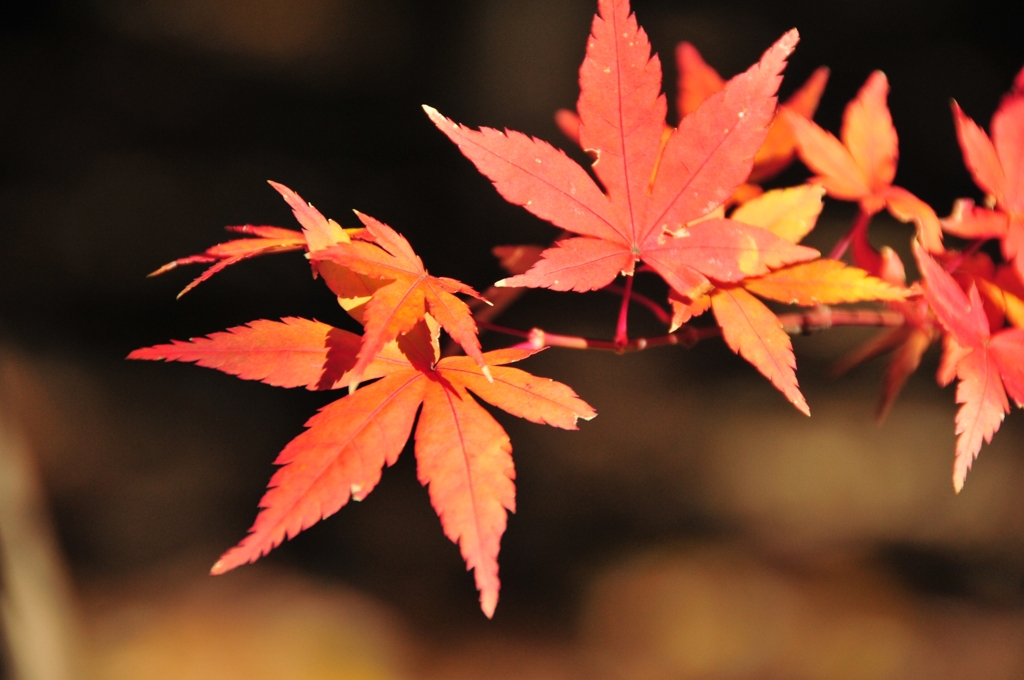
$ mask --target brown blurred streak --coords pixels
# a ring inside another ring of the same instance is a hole
[[[0,595],[0,613],[9,661],[11,677],[15,680],[69,680],[79,677],[79,624],[66,566],[58,544],[32,452],[21,434],[21,428],[12,415],[17,410],[12,407],[22,396],[19,386],[26,377],[19,374],[16,362],[0,351],[0,557],[3,591]]]

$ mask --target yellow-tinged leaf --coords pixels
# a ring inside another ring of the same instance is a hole
[[[745,280],[743,284],[746,289],[760,296],[788,304],[807,306],[860,302],[871,300],[893,301],[905,299],[909,293],[907,289],[894,286],[882,280],[869,275],[866,271],[832,259],[821,259],[789,266],[760,277]]]
[[[1024,300],[992,283],[976,276],[974,280],[980,293],[984,296],[1001,311],[1012,325],[1019,328],[1024,328]]]
[[[282,196],[292,209],[294,215],[302,227],[310,251],[319,250],[341,242],[349,242],[349,237],[345,230],[333,220],[325,218],[312,204],[307,202],[298,194],[286,186],[273,181],[267,182]]]
[[[799,186],[772,190],[750,200],[737,208],[730,217],[737,221],[763,228],[796,244],[813,229],[822,209],[822,198],[825,193],[825,188],[817,184],[807,184]]]
[[[454,294],[459,293],[480,297],[472,288],[453,279],[430,276],[419,258],[405,239],[387,225],[361,213],[357,213],[374,242],[363,240],[335,244],[329,248],[309,253],[315,263],[330,262],[361,276],[377,279],[380,283],[363,309],[364,334],[357,361],[351,372],[351,390],[359,383],[364,369],[385,344],[412,330],[427,313],[481,366],[485,376],[489,370],[483,362],[476,326],[468,306]]]
[[[691,319],[700,315],[707,311],[711,305],[711,299],[709,295],[701,295],[692,301],[681,296],[672,289],[669,290],[669,302],[672,308],[673,313],[669,333],[674,332]]]
[[[724,217],[724,208],[734,205],[742,205],[762,195],[764,191],[760,185],[754,184],[747,182],[737,187],[730,199],[722,206]]]
[[[805,415],[810,415],[809,408],[799,388],[795,374],[796,363],[790,339],[776,315],[756,298],[741,287],[724,286],[711,293],[711,306],[725,341],[730,348],[744,358],[766,377]]]

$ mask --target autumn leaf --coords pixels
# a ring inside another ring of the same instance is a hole
[[[186,342],[179,341],[136,350],[127,356],[132,359],[192,362],[204,367],[213,368],[246,380],[258,380],[270,385],[284,387],[305,387],[311,390],[332,389],[346,385],[347,374],[355,364],[361,340],[360,336],[316,321],[288,316],[280,321],[259,320],[202,338],[194,338]],[[396,344],[384,348],[367,369],[364,380],[374,379],[386,374],[390,365],[397,361],[406,361]]]
[[[669,332],[673,333],[692,319],[701,315],[711,308],[711,297],[707,294],[703,294],[692,300],[678,295],[675,291],[670,289],[669,294],[669,302],[672,310],[672,314]]]
[[[957,442],[953,478],[954,489],[959,492],[962,488],[967,474],[979,452],[983,441],[989,443],[1009,409],[1007,392],[1019,406],[1024,400],[1024,384],[1020,360],[1024,353],[1024,329],[1006,329],[993,334],[977,288],[973,284],[966,295],[954,278],[915,242],[914,251],[924,282],[924,295],[941,325],[949,335],[943,373],[947,375],[954,369],[958,380],[957,401],[961,406],[956,417]]]
[[[774,271],[764,276],[745,280],[743,284],[746,289],[760,296],[788,304],[807,306],[881,300],[901,300],[907,298],[908,292],[870,275],[865,271],[835,260],[820,259],[811,262],[794,265]]]
[[[1024,329],[1024,301],[1018,296],[990,281],[981,278],[975,280],[978,289],[985,299],[991,302],[1013,326]]]
[[[763,228],[786,240],[796,243],[800,242],[814,227],[823,207],[822,200],[825,190],[819,185],[805,184],[800,186],[771,190],[742,204],[731,213],[731,219],[746,224]]]
[[[722,286],[711,294],[711,307],[728,346],[751,363],[805,415],[810,415],[809,407],[799,389],[795,373],[796,364],[791,341],[775,314],[756,298],[739,286]]]
[[[514,131],[474,130],[456,124],[429,107],[424,107],[431,119],[492,182],[505,199],[578,236],[558,241],[529,272],[503,280],[499,285],[583,291],[605,287],[621,274],[632,275],[638,261],[647,264],[683,297],[693,298],[710,289],[711,281],[730,282],[818,256],[816,251],[787,242],[766,231],[721,218],[691,224],[720,206],[748,176],[754,155],[763,141],[775,111],[775,94],[786,59],[798,40],[795,30],[787,34],[751,69],[733,80],[664,140],[666,105],[661,86],[660,63],[624,0],[601,0],[580,74],[579,141],[598,156],[592,168],[608,194],[576,163],[549,144]]]
[[[714,68],[707,64],[694,46],[686,41],[677,45],[676,58],[678,79],[677,96],[677,108],[681,118],[696,110],[707,98],[723,89],[726,83]],[[796,138],[787,117],[780,114],[773,123],[763,144],[757,152],[748,182],[757,183],[762,182],[776,176],[791,163],[796,154]],[[787,111],[807,119],[812,119],[829,78],[829,68],[819,67],[797,91],[784,103],[780,105],[780,111]]]
[[[251,238],[237,239],[216,245],[199,254],[177,259],[150,273],[150,277],[161,275],[180,266],[192,264],[213,264],[178,294],[178,299],[215,274],[232,265],[247,259],[266,254],[302,250],[307,242],[301,233],[291,230],[270,226],[243,225],[245,226],[228,226],[226,230],[251,236]]]
[[[362,379],[363,373],[385,344],[408,332],[429,313],[478,364],[486,376],[489,370],[483,359],[475,324],[469,307],[454,294],[459,293],[481,298],[472,288],[453,279],[429,275],[422,262],[405,239],[388,226],[369,216],[357,212],[371,241],[359,240],[336,244],[321,250],[309,252],[313,262],[332,262],[346,269],[385,282],[373,291],[363,313],[365,331],[357,361],[351,372],[350,390]]]
[[[704,101],[724,88],[726,82],[717,71],[705,61],[697,48],[691,43],[684,41],[677,45],[675,53],[677,72],[677,93],[676,104],[680,119],[697,110]]]
[[[886,372],[876,415],[879,421],[884,420],[906,380],[920,365],[925,351],[936,337],[934,317],[927,313],[927,303],[922,300],[910,300],[902,262],[889,247],[878,253],[870,246],[862,229],[856,229],[853,236],[854,261],[868,263],[870,270],[849,266],[837,260],[819,259],[792,265],[740,282],[743,288],[762,297],[789,304],[812,305],[881,300],[904,315],[905,325],[880,334],[846,356],[833,371],[838,377],[873,356],[892,351],[893,355]],[[824,187],[819,184],[802,184],[769,192],[735,209],[731,218],[766,228],[782,238],[798,242],[813,228],[820,212]],[[677,319],[682,320],[690,310],[676,301],[670,300]],[[750,328],[733,330],[733,335],[754,333]],[[775,371],[774,365],[770,364],[760,369],[763,373]],[[774,325],[763,324],[767,333],[775,334]],[[745,325],[745,321],[738,317],[736,322]]]
[[[722,285],[712,293],[709,301],[727,344],[750,362],[778,388],[801,411],[807,413],[807,405],[797,386],[792,346],[777,316],[749,293],[780,302],[806,306],[849,303],[871,300],[903,300],[907,294],[905,287],[894,286],[859,269],[834,260],[818,259],[784,267],[759,277],[750,277],[733,286]],[[813,228],[821,209],[822,187],[813,185],[802,186],[770,191],[733,210],[732,219],[762,227],[788,240],[797,242]],[[703,311],[705,303],[701,300],[691,302],[675,300],[670,296],[673,312],[673,328]]]
[[[892,300],[905,298],[905,286],[895,287],[870,275],[864,270],[846,266],[836,261],[820,259],[783,268],[761,277],[753,277],[742,282],[750,291],[762,294],[756,287],[766,292],[763,296],[793,304],[833,304],[871,300]],[[805,184],[799,186],[772,190],[736,208],[730,216],[734,220],[761,227],[795,243],[803,239],[814,227],[822,209],[822,198],[826,190],[819,184]],[[779,285],[786,281],[799,288],[787,296],[784,288]],[[815,290],[820,283],[821,290]]]
[[[863,362],[886,353],[892,353],[884,374],[881,394],[875,410],[876,421],[880,423],[886,418],[907,380],[919,367],[924,353],[941,335],[936,319],[925,299],[906,287],[905,269],[898,255],[886,245],[879,253],[866,241],[866,235],[858,230],[853,239],[855,261],[868,263],[868,272],[902,292],[906,299],[888,299],[887,306],[903,316],[904,321],[901,326],[883,331],[846,355],[833,366],[832,375],[837,378]]]
[[[324,250],[334,245],[351,242],[351,235],[360,234],[361,229],[346,230],[333,220],[325,217],[311,204],[302,199],[300,195],[282,184],[271,181],[269,183],[285,200],[291,208],[296,219],[302,226],[308,252],[312,253]],[[363,322],[363,308],[374,292],[381,284],[380,280],[365,276],[346,268],[339,266],[328,260],[313,261],[314,271],[322,277],[327,285],[338,298],[340,306],[358,321]]]
[[[797,386],[791,342],[781,334],[782,323],[770,309],[742,291],[780,302],[805,306],[830,305],[868,301],[903,301],[908,295],[907,287],[886,282],[861,269],[831,259],[819,259],[784,267],[759,277],[747,277],[737,285],[716,290],[710,298],[717,319],[729,347],[746,358],[800,409],[806,413],[806,403]],[[803,185],[768,192],[733,210],[732,219],[759,226],[796,243],[812,230],[821,211],[824,189],[818,185]],[[702,311],[700,302],[689,308],[671,299],[675,323]]]
[[[913,221],[917,226],[918,237],[930,252],[942,252],[942,233],[938,218],[928,205],[906,190],[892,184],[895,177],[898,157],[898,139],[886,101],[889,90],[887,78],[881,71],[875,71],[868,79],[855,98],[846,106],[841,131],[841,141],[806,118],[787,112],[782,113],[788,120],[796,137],[799,155],[803,161],[817,176],[812,180],[823,185],[830,196],[843,200],[858,201],[863,212],[871,216],[886,207],[894,217],[904,222]]]
[[[472,299],[468,303],[478,324],[486,324],[491,322],[503,313],[521,297],[525,289],[499,287],[492,285],[483,292],[483,299]],[[513,275],[524,273],[538,261],[544,248],[540,246],[526,245],[517,245],[513,246],[497,246],[492,249],[492,254],[497,258],[502,269]]]
[[[1000,238],[1003,255],[1016,266],[1018,272],[1024,275],[1024,158],[1020,151],[1024,146],[1024,93],[1015,84],[1015,89],[1004,97],[991,122],[991,137],[963,112],[954,100],[952,106],[957,135],[966,165],[976,183],[990,199],[991,207],[979,207],[969,200],[957,201],[950,217],[941,223],[946,232],[965,238],[974,239]],[[1017,83],[1024,81],[1024,68],[1017,77]]]
[[[514,470],[508,436],[494,418],[470,396],[470,392],[494,406],[529,421],[574,430],[579,418],[590,420],[596,413],[567,386],[505,365],[530,357],[534,350],[504,349],[483,354],[491,373],[490,380],[471,357],[448,357],[432,368],[414,365],[392,344],[370,364],[363,379],[381,378],[326,406],[307,423],[307,430],[289,443],[274,462],[282,467],[274,474],[250,534],[215,563],[211,573],[220,574],[261,557],[280,544],[354,500],[363,500],[379,482],[383,466],[393,465],[408,439],[421,406],[415,446],[420,481],[429,487],[430,498],[447,536],[459,545],[468,568],[473,569],[484,613],[492,617],[500,589],[497,558],[507,512],[515,510]],[[278,385],[324,389],[345,383],[344,368],[355,363],[358,337],[315,321],[293,318],[278,322],[262,320],[205,338],[136,350],[128,358],[194,362],[238,376]],[[327,385],[321,378],[325,372],[337,376]]]
[[[285,199],[302,228],[302,232],[270,226],[257,226],[227,227],[228,230],[248,235],[255,238],[238,239],[216,245],[199,254],[179,259],[167,264],[150,274],[155,277],[183,265],[201,263],[214,264],[178,294],[179,298],[218,272],[243,260],[262,255],[299,250],[317,251],[338,243],[350,242],[349,233],[334,221],[326,218],[314,207],[289,188],[270,180],[270,185]],[[327,284],[339,297],[340,305],[360,320],[359,307],[371,296],[373,282],[356,274],[327,264],[320,267],[318,272],[324,277]]]

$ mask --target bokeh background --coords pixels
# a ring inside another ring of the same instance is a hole
[[[336,396],[276,389],[189,366],[126,363],[123,356],[136,347],[200,335],[260,318],[300,315],[352,327],[298,256],[264,257],[229,269],[177,302],[174,297],[196,271],[145,279],[155,267],[223,240],[223,225],[251,223],[294,227],[289,210],[264,181],[280,180],[348,227],[355,207],[403,231],[434,273],[456,277],[482,290],[502,275],[489,251],[499,243],[548,243],[555,230],[504,201],[422,114],[424,102],[465,124],[516,128],[565,146],[551,118],[556,108],[572,106],[594,3],[589,0],[41,0],[7,6],[0,20],[0,532],[3,543],[5,671],[10,679],[120,678],[1024,678],[1024,421],[1014,412],[982,455],[959,498],[951,492],[954,392],[935,387],[933,350],[884,425],[872,425],[873,405],[885,362],[873,362],[832,383],[828,366],[874,331],[845,329],[796,340],[801,382],[815,416],[801,417],[769,384],[719,343],[621,356],[549,350],[524,368],[571,384],[601,415],[572,434],[499,417],[515,446],[519,508],[502,543],[502,600],[493,622],[483,617],[456,547],[444,538],[408,451],[367,500],[344,509],[254,565],[212,580],[207,568],[249,528],[277,453],[314,411]],[[664,62],[670,102],[674,91],[673,46],[689,39],[725,77],[746,68],[784,31],[796,25],[803,35],[781,90],[784,97],[820,64],[833,70],[816,120],[837,131],[842,109],[873,68],[887,72],[902,153],[897,181],[946,214],[956,196],[978,196],[960,160],[948,106],[951,96],[984,124],[1024,61],[1024,39],[1008,2],[636,0],[634,8]],[[603,337],[612,334],[617,302],[609,296],[530,292],[502,319],[507,325]],[[830,201],[812,242],[828,248],[853,216],[849,207]],[[906,252],[911,230],[880,217],[873,234]],[[639,309],[630,321],[643,334],[659,330]],[[799,183],[808,173],[797,165],[775,183]]]

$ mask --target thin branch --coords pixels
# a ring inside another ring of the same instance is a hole
[[[479,328],[495,332],[522,338],[529,338],[530,334],[528,331],[524,331],[517,329],[487,322],[479,322],[477,324]]]
[[[515,347],[538,349],[546,347],[559,347],[573,349],[593,349],[622,353],[640,351],[654,347],[670,345],[679,345],[689,349],[701,340],[721,336],[721,329],[717,326],[697,328],[686,324],[673,333],[652,338],[635,338],[621,345],[614,341],[603,340],[550,333],[539,328],[533,328],[529,332],[488,324],[481,325],[494,331],[526,339]],[[783,329],[791,335],[808,334],[834,327],[847,326],[897,327],[904,323],[904,315],[892,310],[836,310],[826,306],[821,306],[811,310],[778,316]]]

